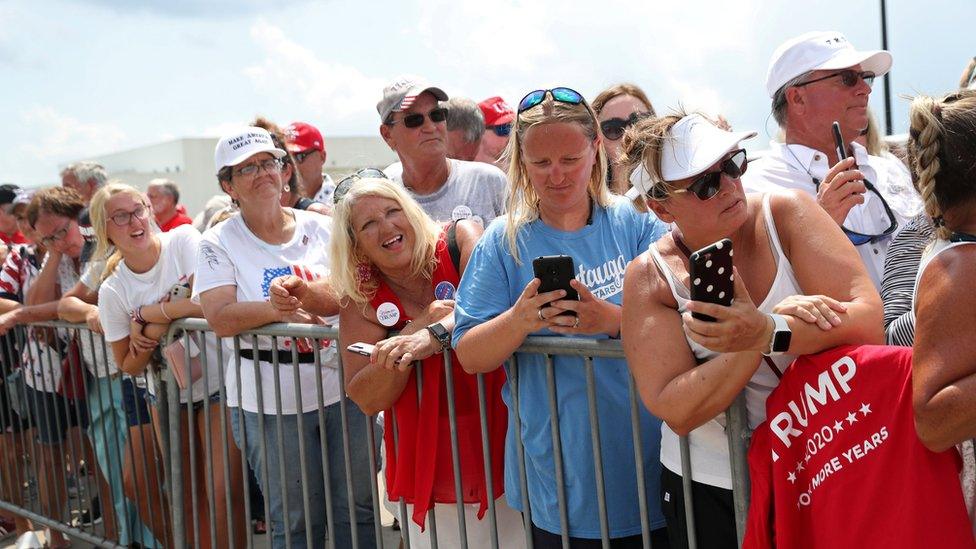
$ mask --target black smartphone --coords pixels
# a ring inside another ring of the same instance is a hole
[[[842,136],[839,121],[834,121],[832,124],[832,130],[838,161],[839,162],[848,157],[847,149]]]
[[[569,284],[574,277],[575,267],[573,257],[566,255],[556,255],[552,256],[541,256],[533,259],[534,276],[542,281],[538,293],[543,293],[561,289],[566,291],[566,295],[563,299],[579,300],[578,292]],[[575,312],[568,311],[563,313],[575,316]]]
[[[690,254],[690,292],[692,300],[727,306],[731,306],[734,297],[733,256],[732,243],[731,239],[724,239]],[[716,321],[714,317],[698,313],[692,313],[693,318],[711,322]]]

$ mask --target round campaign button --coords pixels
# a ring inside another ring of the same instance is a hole
[[[400,318],[400,313],[398,308],[393,302],[384,302],[379,305],[376,310],[378,319],[381,325],[388,327],[396,326]]]
[[[450,281],[440,281],[435,287],[435,298],[441,300],[447,300],[454,299],[456,288]]]

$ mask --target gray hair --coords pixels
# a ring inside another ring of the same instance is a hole
[[[448,131],[463,130],[464,140],[469,143],[473,143],[480,140],[485,130],[485,125],[484,116],[477,103],[470,99],[461,97],[453,97],[442,104],[448,109],[447,126]]]
[[[59,175],[63,178],[68,175],[72,175],[77,179],[79,183],[85,183],[91,180],[95,180],[96,184],[96,188],[99,188],[107,182],[108,178],[107,172],[103,166],[93,161],[83,161],[73,163],[64,168]]]
[[[774,93],[771,108],[773,117],[781,129],[786,127],[787,105],[786,93],[788,89],[803,83],[810,73],[809,71],[789,80]]]
[[[160,187],[167,194],[173,198],[174,204],[179,204],[180,191],[178,186],[174,181],[164,178],[158,178],[149,181],[147,188],[156,186]]]

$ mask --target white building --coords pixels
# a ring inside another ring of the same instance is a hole
[[[90,160],[102,164],[112,178],[145,190],[149,181],[158,178],[167,178],[177,182],[181,191],[180,202],[185,205],[191,217],[203,209],[205,203],[212,196],[221,192],[215,176],[213,158],[217,138],[183,138],[127,150],[78,160]],[[379,136],[365,137],[331,137],[326,140],[327,161],[324,170],[336,180],[363,167],[384,167],[397,160],[396,156]]]

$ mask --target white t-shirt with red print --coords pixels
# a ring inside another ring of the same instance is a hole
[[[766,401],[767,421],[755,430],[749,456],[752,491],[744,548],[793,547],[816,548],[883,547],[891,549],[927,547],[947,548],[976,548],[957,476],[961,462],[955,449],[936,454],[923,446],[915,431],[911,376],[912,348],[889,346],[847,346],[796,359]]]
[[[285,210],[295,216],[296,227],[292,239],[283,245],[268,244],[254,235],[247,227],[241,215],[234,216],[204,232],[198,254],[193,300],[206,291],[223,286],[235,286],[238,302],[268,301],[270,284],[276,278],[287,275],[296,275],[310,281],[329,275],[329,247],[331,218],[316,213],[290,209]],[[240,369],[241,392],[239,402],[228,397],[228,406],[239,406],[248,412],[276,414],[275,373],[271,363],[260,362],[261,407],[258,398],[254,362],[242,357]],[[297,398],[294,372],[291,362],[282,363],[278,369],[281,399],[281,413],[287,415],[316,410],[318,405],[315,381],[315,363],[299,364],[300,403]],[[329,340],[320,340],[323,405],[331,405],[339,400],[340,385],[336,366],[337,356],[335,343]],[[232,354],[228,358],[226,382],[230,393],[236,396],[236,372],[236,363]],[[272,349],[272,337],[257,336],[258,349],[267,350]],[[241,336],[240,349],[252,349],[252,336]],[[291,339],[278,338],[279,349],[292,351]],[[299,353],[313,350],[306,342],[299,340]],[[324,319],[328,324],[337,324],[337,316]],[[232,349],[232,339],[226,341]]]

